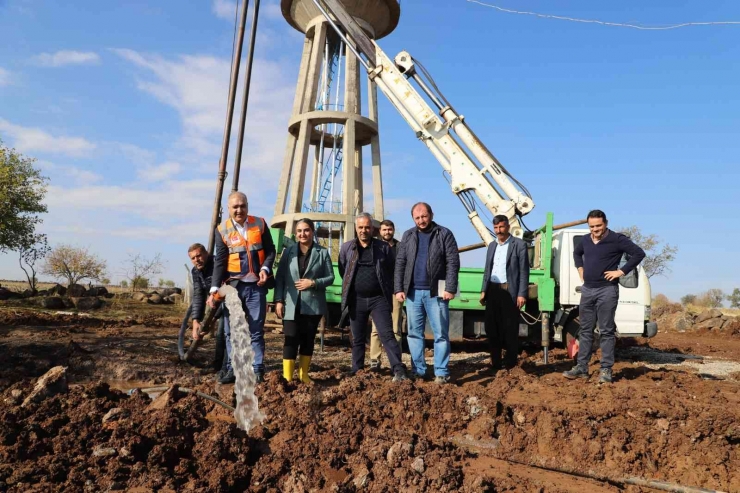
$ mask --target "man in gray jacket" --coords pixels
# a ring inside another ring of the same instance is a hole
[[[406,303],[408,326],[408,343],[412,361],[412,375],[424,378],[426,371],[426,365],[424,357],[424,336],[427,316],[434,335],[434,370],[436,383],[443,384],[449,382],[449,373],[448,366],[450,354],[449,327],[449,301],[454,298],[458,288],[458,275],[460,267],[458,247],[453,232],[433,222],[433,213],[430,205],[420,201],[412,207],[411,211],[416,227],[410,229],[404,233],[397,254],[394,277],[394,289],[397,300]]]
[[[510,369],[516,366],[518,353],[518,340],[519,310],[525,306],[527,299],[530,267],[526,243],[521,239],[511,236],[508,218],[503,215],[496,215],[492,221],[496,238],[488,247],[481,290],[480,303],[486,306],[485,315],[485,328],[489,343],[492,363],[494,370],[502,369],[502,348],[506,348],[506,356],[505,367]]]

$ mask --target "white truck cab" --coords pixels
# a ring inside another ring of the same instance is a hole
[[[619,286],[619,302],[615,317],[618,337],[654,337],[657,332],[657,324],[650,322],[651,310],[651,289],[649,280],[642,267],[638,265],[638,284],[636,288],[627,288]],[[583,237],[589,234],[588,229],[566,229],[553,233],[553,274],[559,286],[559,303],[563,309],[568,310],[578,306],[581,298],[580,290],[582,283],[573,259],[573,251]]]

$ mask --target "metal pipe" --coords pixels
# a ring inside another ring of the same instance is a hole
[[[254,0],[254,8],[247,57],[247,64],[245,73],[244,90],[241,111],[239,131],[236,149],[232,187],[232,191],[237,191],[239,187],[240,170],[244,135],[251,82],[252,69],[254,54],[256,35],[258,24],[258,19],[260,0]]]
[[[374,67],[374,62],[372,66],[367,62],[363,59],[358,51],[350,43],[345,35],[342,31],[337,25],[318,0],[313,0],[315,4],[322,14],[333,28],[340,38],[345,44],[356,56],[360,62],[365,68],[369,73]]]
[[[484,248],[488,245],[484,242],[480,242],[480,243],[473,244],[461,247],[458,250],[459,253],[461,253],[478,249],[483,248]]]
[[[578,220],[553,226],[552,230],[554,231],[571,227],[576,226],[587,223],[587,219],[581,219],[583,220]]]
[[[431,100],[435,104],[439,110],[443,110],[444,106],[439,100],[433,92],[431,91],[417,72],[414,72],[412,77],[417,83],[424,92]]]
[[[547,312],[543,312],[542,315],[541,341],[544,351],[544,363],[547,364],[549,363],[549,339],[550,317]]]
[[[208,252],[214,254],[215,234],[215,230],[219,222],[221,203],[223,192],[223,186],[225,181],[231,130],[240,62],[246,21],[246,15],[248,4],[248,0],[244,0],[243,10],[241,14],[235,54],[233,59],[228,98],[227,111],[222,148],[216,187],[216,193],[209,235]]]

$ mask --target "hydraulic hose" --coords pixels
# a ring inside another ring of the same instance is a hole
[[[182,322],[179,333],[178,338],[178,349],[179,357],[181,361],[185,361],[186,357],[186,352],[184,348],[184,344],[185,334],[188,328],[188,323],[192,313],[192,305],[190,305],[187,310]]]
[[[173,385],[171,386],[164,386],[144,388],[139,388],[137,389],[145,393],[164,392],[170,389],[171,387],[176,386],[177,390],[181,391],[184,393],[192,394],[215,403],[232,412],[236,409],[233,407],[218,399],[205,393],[184,387]],[[138,388],[132,388],[127,391],[130,396],[132,392]]]

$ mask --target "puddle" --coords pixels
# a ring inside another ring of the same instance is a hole
[[[647,347],[631,347],[618,350],[618,357],[642,364],[650,369],[670,369],[674,368],[694,371],[704,379],[725,380],[731,375],[740,373],[740,362],[704,356],[666,352]]]

